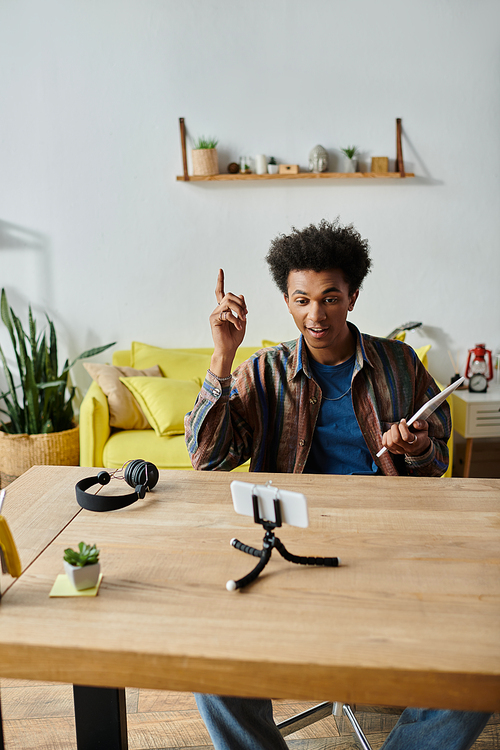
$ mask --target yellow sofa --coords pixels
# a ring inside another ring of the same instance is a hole
[[[140,371],[160,364],[162,378],[126,378],[129,387],[141,385],[170,388],[170,398],[162,398],[165,405],[172,404],[177,412],[172,430],[165,428],[165,424],[155,425],[155,429],[115,429],[110,424],[110,405],[107,397],[98,383],[93,380],[80,406],[80,466],[118,468],[128,460],[139,458],[151,461],[160,469],[192,469],[185,442],[182,421],[183,414],[191,409],[206,374],[213,348],[189,349],[163,349],[132,341],[131,350],[118,350],[113,353],[112,366],[121,368],[132,367]],[[234,364],[239,365],[262,347],[239,347]],[[146,414],[146,405],[141,400],[141,392],[133,391]],[[236,470],[248,471],[248,462]],[[163,414],[164,420],[171,419],[171,414]]]
[[[155,428],[139,429],[118,429],[112,426],[113,420],[110,416],[111,399],[107,397],[96,380],[92,382],[82,402],[80,409],[80,466],[118,468],[127,461],[137,458],[149,460],[161,469],[192,469],[184,438],[183,415],[192,408],[210,362],[212,348],[190,349],[164,349],[133,341],[130,350],[117,350],[113,354],[111,371],[115,368],[132,368],[143,371],[158,364],[163,377],[126,377],[120,380],[139,402],[149,422]],[[240,347],[235,358],[235,366],[250,357],[259,347]],[[426,367],[429,345],[415,350]],[[453,436],[449,440],[450,465],[444,477],[451,476]],[[248,462],[235,471],[248,471]],[[263,346],[272,345],[269,341],[263,341]]]

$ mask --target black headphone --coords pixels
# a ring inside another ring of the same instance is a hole
[[[75,487],[77,501],[80,506],[88,510],[99,512],[115,510],[128,506],[140,499],[144,498],[147,491],[155,487],[159,478],[159,471],[155,465],[140,459],[136,459],[129,462],[126,466],[123,477],[119,476],[116,478],[123,479],[134,489],[133,493],[117,496],[100,496],[86,492],[90,487],[96,484],[105,485],[109,483],[111,479],[120,469],[110,475],[107,471],[100,471],[96,477],[84,478],[77,483]]]

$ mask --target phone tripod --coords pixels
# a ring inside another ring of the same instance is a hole
[[[261,550],[244,544],[235,538],[231,539],[231,545],[241,551],[256,557],[260,558],[254,569],[237,581],[229,580],[226,585],[227,591],[233,591],[244,587],[254,581],[269,562],[273,549],[276,548],[283,558],[290,562],[303,565],[331,567],[337,567],[342,563],[339,557],[312,557],[295,555],[289,552],[279,538],[274,535],[274,529],[282,526],[282,521],[279,498],[274,498],[273,502],[275,515],[275,522],[259,517],[258,496],[252,493],[252,501],[254,517],[254,522],[263,526],[265,533]]]

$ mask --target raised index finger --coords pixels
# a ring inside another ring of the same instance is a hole
[[[220,303],[225,296],[224,287],[224,273],[223,269],[219,269],[216,286],[215,291],[217,302]]]

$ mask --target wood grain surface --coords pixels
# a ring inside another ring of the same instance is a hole
[[[73,486],[89,469],[37,467],[11,485],[5,512],[14,534],[33,561],[2,598],[0,624],[0,676],[110,686],[212,692],[302,700],[340,700],[356,703],[425,706],[491,711],[500,709],[499,576],[500,480],[476,479],[460,480],[247,474],[248,482],[272,480],[276,486],[304,492],[309,500],[310,526],[306,531],[284,526],[277,535],[294,554],[340,555],[344,565],[336,569],[307,568],[284,562],[276,553],[256,583],[241,592],[227,593],[224,583],[249,571],[255,560],[229,547],[232,536],[259,547],[263,531],[251,519],[234,514],[229,489],[233,476],[224,473],[161,471],[158,485],[144,500],[114,513],[93,513],[78,509]],[[62,568],[63,549],[82,540],[99,546],[104,577],[98,597],[91,599],[48,599],[52,583]],[[114,481],[105,491],[125,492],[123,484]],[[20,528],[17,513],[30,527]]]

